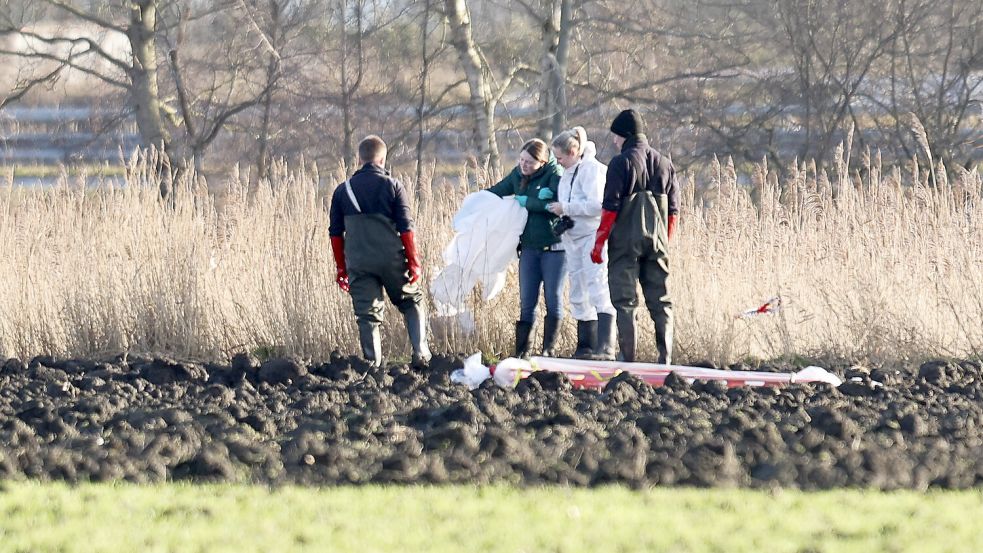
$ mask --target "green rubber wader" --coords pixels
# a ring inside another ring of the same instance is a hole
[[[423,302],[423,293],[419,283],[409,283],[403,245],[392,221],[382,214],[361,214],[345,216],[345,254],[348,265],[351,298],[359,329],[360,340],[364,357],[375,364],[381,364],[381,341],[379,337],[379,326],[383,320],[384,292],[392,303],[407,319],[408,331],[415,354],[429,358],[426,336],[426,318]]]
[[[622,358],[629,362],[635,360],[637,341],[636,337],[635,314],[638,304],[637,288],[640,283],[647,308],[655,325],[655,329],[659,363],[671,364],[673,328],[672,305],[667,288],[669,269],[667,225],[668,216],[667,199],[666,195],[655,195],[647,191],[633,193],[623,203],[610,236],[608,247],[609,260],[608,275],[611,300],[617,312],[618,340]]]

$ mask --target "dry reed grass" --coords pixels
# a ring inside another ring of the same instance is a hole
[[[36,191],[7,186],[0,191],[0,356],[96,356],[132,351],[221,360],[241,351],[295,354],[318,361],[335,349],[354,354],[358,345],[349,299],[333,283],[334,268],[327,235],[327,199],[339,175],[321,178],[316,168],[296,172],[278,165],[269,184],[250,188],[247,177],[234,173],[216,196],[200,178],[180,178],[174,206],[164,206],[158,195],[160,180],[147,161],[134,159],[128,168],[125,186],[81,187],[84,178],[64,178],[55,189]],[[868,155],[849,173],[841,153],[831,176],[811,164],[796,164],[782,181],[764,164],[754,171],[751,188],[740,186],[732,163],[715,163],[708,169],[710,190],[697,196],[695,176],[686,177],[681,227],[673,242],[671,287],[676,313],[676,360],[682,362],[708,360],[722,364],[750,358],[836,357],[877,364],[933,356],[978,356],[983,349],[983,209],[980,174],[961,171],[951,176],[939,165],[932,176],[916,167],[883,171],[879,160]],[[451,236],[450,220],[466,194],[488,184],[483,168],[464,168],[459,179],[427,178],[427,185],[411,190],[424,263],[431,277]],[[489,304],[475,304],[475,330],[467,334],[455,320],[432,319],[432,347],[437,351],[498,353],[510,351],[518,301],[514,273],[505,292]],[[388,355],[405,356],[408,349],[398,314],[389,308],[384,334]],[[779,314],[737,319],[735,314],[780,293],[785,305]],[[653,352],[650,320],[641,312],[643,351]],[[573,348],[573,322],[568,320],[561,341],[567,351]]]

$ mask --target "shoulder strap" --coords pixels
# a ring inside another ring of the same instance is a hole
[[[362,213],[362,210],[358,201],[357,200],[350,183],[350,179],[345,180],[345,187],[347,194],[353,205],[358,213]]]

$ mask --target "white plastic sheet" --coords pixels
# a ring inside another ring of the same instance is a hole
[[[489,367],[484,366],[481,362],[481,353],[477,352],[465,359],[463,368],[455,370],[450,377],[452,382],[466,385],[472,390],[476,389],[485,381],[491,378],[502,388],[513,388],[521,377],[532,372],[533,368],[528,360],[513,358],[508,358],[499,362],[493,375]]]
[[[652,385],[661,386],[671,372],[691,382],[697,380],[711,380],[724,381],[729,387],[748,386],[752,387],[769,386],[784,386],[805,383],[826,383],[836,387],[843,382],[835,375],[820,367],[810,366],[793,373],[729,370],[647,363],[634,363],[614,361],[600,361],[539,357],[534,357],[529,360],[510,358],[502,360],[493,369],[482,366],[479,352],[466,359],[464,368],[453,372],[452,382],[467,384],[472,390],[491,377],[501,387],[510,388],[534,372],[542,370],[566,374],[575,388],[602,389],[610,379],[622,372],[627,372]]]
[[[506,270],[510,262],[516,258],[516,249],[527,218],[527,212],[512,197],[500,198],[489,191],[480,191],[467,196],[453,220],[455,235],[443,253],[444,267],[431,282],[431,292],[437,308],[437,315],[444,316],[456,315],[466,311],[465,300],[479,282],[482,288],[482,299],[487,301],[495,297],[504,287]]]
[[[481,353],[479,352],[466,358],[463,368],[453,371],[451,378],[452,382],[466,385],[472,390],[476,389],[483,382],[491,377],[490,369],[481,363]]]

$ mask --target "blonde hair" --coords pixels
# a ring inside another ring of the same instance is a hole
[[[568,155],[573,153],[582,154],[584,145],[587,141],[587,136],[586,131],[582,126],[578,126],[561,133],[554,138],[552,142],[552,146]]]

